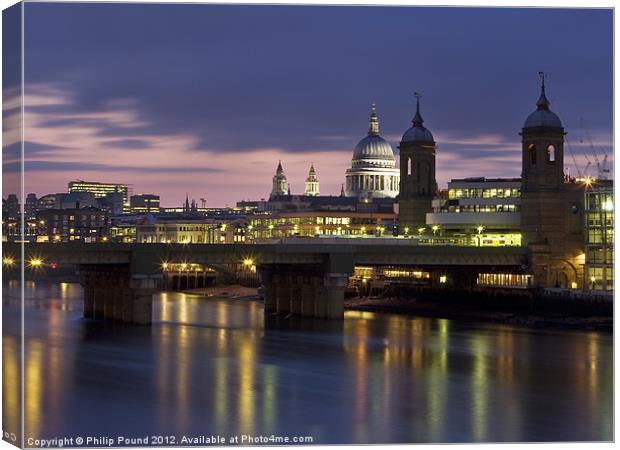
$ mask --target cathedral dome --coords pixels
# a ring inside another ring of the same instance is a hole
[[[400,172],[397,168],[392,146],[379,135],[379,123],[375,107],[373,103],[370,117],[368,135],[358,142],[354,150],[351,167],[345,172],[346,184],[343,188],[344,195],[348,197],[356,197],[360,200],[374,198],[394,198],[398,195]]]
[[[550,103],[546,97],[545,90],[544,77],[543,75],[542,82],[541,94],[536,104],[538,108],[528,116],[524,124],[523,128],[547,127],[556,128],[562,128],[563,126],[559,117],[549,109]]]
[[[416,113],[412,121],[412,127],[406,130],[402,137],[401,142],[434,142],[434,138],[432,134],[428,129],[423,126],[424,121],[420,113],[419,100],[420,95],[416,94],[417,98]]]
[[[370,118],[368,135],[357,144],[354,150],[352,161],[354,166],[365,165],[365,164],[385,166],[386,167],[395,167],[395,160],[393,150],[390,144],[379,135],[379,123],[375,106],[373,103]]]
[[[394,160],[393,150],[390,144],[378,135],[369,135],[364,138],[356,145],[353,156],[353,160],[375,159],[388,160]]]

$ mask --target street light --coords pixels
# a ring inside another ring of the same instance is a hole
[[[28,263],[30,267],[35,268],[41,267],[43,263],[43,261],[42,259],[37,257],[34,257],[28,261],[30,262]]]
[[[433,233],[435,236],[440,227],[437,225],[433,225],[432,228]]]
[[[243,265],[247,268],[252,266],[254,265],[254,261],[250,258],[245,258],[243,261]]]
[[[13,266],[15,262],[13,258],[9,257],[4,257],[3,260],[3,264],[8,267],[9,267]]]

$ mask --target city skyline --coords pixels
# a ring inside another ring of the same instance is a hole
[[[135,193],[161,194],[163,206],[179,205],[186,197],[207,198],[207,206],[232,206],[239,200],[268,198],[276,165],[281,160],[293,193],[302,193],[310,163],[315,165],[323,195],[338,195],[356,143],[366,135],[371,102],[377,104],[382,136],[395,148],[415,113],[414,90],[422,91],[422,113],[438,144],[437,172],[440,189],[451,179],[471,176],[520,177],[520,129],[539,96],[538,70],[546,71],[551,109],[559,115],[568,134],[568,150],[573,150],[582,169],[585,165],[584,152],[594,159],[586,134],[590,134],[600,157],[612,154],[612,78],[611,10],[373,7],[344,7],[84,4],[72,5],[26,4],[26,15],[33,26],[25,34],[26,192],[42,194],[66,191],[67,182],[75,179],[131,184]],[[15,180],[15,164],[5,166],[5,186]],[[223,22],[240,24],[233,31],[221,26]],[[567,151],[566,166],[574,166]],[[13,150],[19,142],[7,140]],[[319,23],[322,33],[313,32]]]

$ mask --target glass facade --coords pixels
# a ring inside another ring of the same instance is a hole
[[[598,290],[613,290],[614,271],[613,267],[614,255],[614,209],[613,186],[610,182],[609,185],[592,187],[586,191],[586,275],[586,285],[589,289]]]

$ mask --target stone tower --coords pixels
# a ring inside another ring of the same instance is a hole
[[[560,118],[550,110],[550,103],[546,96],[544,75],[541,71],[541,93],[536,105],[536,110],[528,116],[521,131],[522,143],[521,231],[523,244],[530,248],[530,263],[534,277],[534,285],[566,288],[583,286],[583,267],[585,261],[584,246],[584,185],[565,179],[564,172],[564,138],[565,132]]]
[[[522,138],[522,177],[521,200],[521,228],[524,245],[535,244],[548,244],[554,246],[561,245],[564,238],[564,168],[563,148],[565,131],[559,117],[549,109],[550,103],[546,96],[544,78],[542,76],[541,94],[536,104],[537,109],[528,116],[520,134]]]
[[[432,211],[432,200],[437,192],[435,157],[437,147],[431,132],[422,125],[424,121],[420,112],[420,95],[416,93],[416,113],[412,122],[412,127],[405,132],[399,145],[400,153],[400,191],[398,196],[399,210],[399,227],[415,227],[424,226],[426,222],[426,214]]]
[[[312,163],[309,172],[305,182],[305,189],[304,194],[307,196],[319,196],[319,181],[313,164]]]
[[[280,160],[277,167],[276,173],[273,177],[272,182],[272,186],[271,197],[281,195],[285,195],[289,194],[289,187],[287,179],[284,174],[282,166]]]

